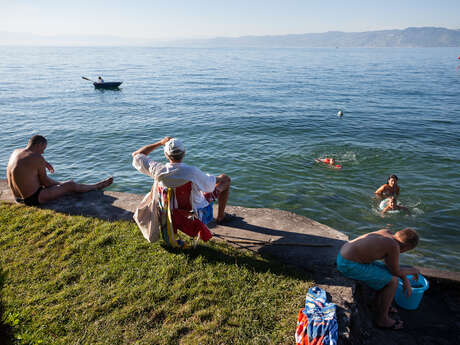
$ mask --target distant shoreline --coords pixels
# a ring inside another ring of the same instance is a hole
[[[189,39],[159,40],[144,38],[130,38],[114,36],[90,35],[83,36],[73,35],[42,36],[29,33],[5,32],[0,32],[0,46],[73,46],[84,47],[88,46],[103,47],[154,47],[159,48],[163,47],[204,48],[229,48],[233,47],[246,48],[398,48],[419,48],[460,47],[460,29],[450,29],[439,27],[410,27],[405,29],[353,32],[332,31],[321,33],[315,33],[257,36],[251,35],[236,37],[218,37],[203,39]]]

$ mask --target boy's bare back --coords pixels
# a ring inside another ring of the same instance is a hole
[[[399,247],[398,242],[394,239],[394,235],[387,229],[380,230],[363,235],[345,244],[342,248],[340,252],[345,259],[360,263],[367,264],[377,260],[385,259],[390,253],[394,253],[396,248],[394,247]]]

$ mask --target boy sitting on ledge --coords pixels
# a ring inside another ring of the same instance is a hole
[[[413,275],[418,278],[419,271],[415,268],[411,267],[401,267],[399,264],[399,254],[417,247],[419,239],[418,235],[414,229],[407,228],[392,234],[388,229],[383,229],[363,235],[343,245],[337,257],[337,269],[347,277],[362,281],[373,289],[377,291],[375,302],[376,302],[376,318],[375,322],[378,327],[391,329],[395,330],[404,328],[401,320],[397,321],[389,317],[390,307],[394,297],[398,284],[398,277],[402,279],[403,283],[403,288],[409,298],[413,290],[406,275]],[[375,261],[383,259],[385,264]]]

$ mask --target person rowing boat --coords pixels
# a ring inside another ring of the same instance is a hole
[[[96,81],[93,81],[92,79],[82,76],[82,79],[84,79],[92,82],[95,88],[100,89],[118,89],[118,87],[124,82],[105,82],[103,78],[100,75]]]

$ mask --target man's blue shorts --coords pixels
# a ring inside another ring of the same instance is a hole
[[[342,257],[340,253],[337,256],[337,269],[345,276],[349,278],[357,280],[362,281],[370,287],[376,290],[380,290],[384,287],[391,281],[393,276],[388,270],[385,264],[375,261],[369,264],[363,264],[348,260]]]

